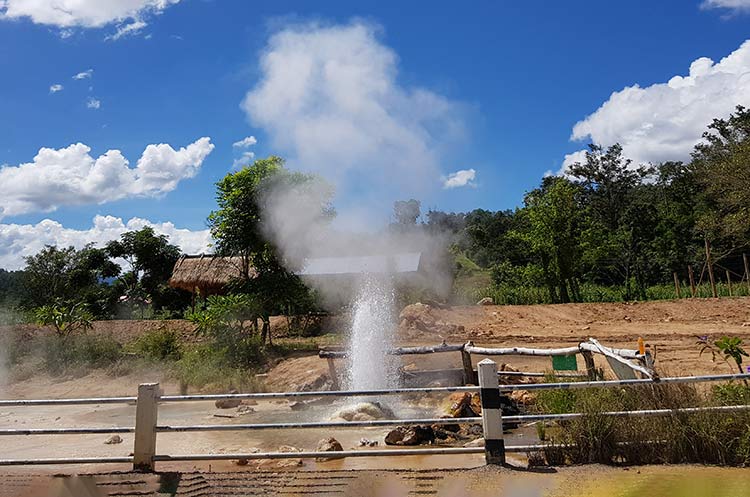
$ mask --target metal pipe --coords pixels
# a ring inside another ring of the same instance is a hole
[[[444,425],[474,423],[481,423],[481,417],[468,417],[466,418],[440,418],[381,420],[330,422],[277,423],[259,424],[201,425],[189,425],[157,426],[156,432],[183,432],[216,431],[254,430],[277,429],[336,428],[365,427],[414,425]]]
[[[13,429],[0,429],[0,436],[11,435],[62,435],[101,434],[124,433],[135,433],[135,427],[83,427],[81,428],[49,428]]]
[[[315,451],[293,452],[242,453],[206,454],[158,455],[154,457],[154,462],[185,461],[200,461],[245,459],[246,460],[269,459],[320,458],[370,457],[387,456],[432,455],[484,454],[484,447],[441,447],[426,449],[382,449],[370,450],[370,449],[328,452]]]
[[[517,355],[540,356],[555,356],[572,355],[580,353],[579,346],[553,349],[541,349],[521,347],[497,348],[491,348],[472,346],[466,346],[465,350],[472,354],[489,356],[502,355]]]
[[[530,377],[549,377],[547,376],[556,377],[566,377],[570,378],[587,377],[587,373],[569,373],[547,372],[549,373],[541,372],[535,372],[513,371],[498,371],[498,376],[507,376]]]
[[[42,465],[86,464],[122,463],[130,463],[134,460],[132,456],[127,456],[123,457],[110,457],[62,458],[19,459],[0,459],[0,466]]]
[[[573,382],[542,383],[534,384],[512,385],[500,385],[501,391],[526,390],[569,389],[600,387],[635,386],[648,385],[655,385],[679,383],[689,383],[708,382],[741,379],[750,379],[750,374],[729,374],[727,375],[709,375],[682,377],[671,377],[656,379],[639,379],[617,380]]]
[[[12,400],[0,400],[0,407],[27,406],[58,405],[79,405],[102,404],[125,404],[136,403],[137,397],[109,397],[107,398],[93,398],[49,399]]]
[[[268,393],[230,394],[211,394],[164,396],[160,396],[160,401],[167,402],[194,401],[228,399],[270,399],[285,398],[308,397],[358,397],[409,394],[432,393],[475,392],[479,391],[479,386],[462,386],[458,387],[409,388],[399,388],[387,390],[327,391],[315,391]]]
[[[644,416],[658,416],[678,414],[686,414],[702,412],[730,412],[746,410],[750,410],[750,405],[736,405],[734,406],[720,406],[681,408],[669,409],[645,410],[621,411],[615,411],[596,413],[572,413],[510,416],[504,416],[503,421],[518,423],[544,421],[552,421],[572,419],[588,416],[635,417]]]

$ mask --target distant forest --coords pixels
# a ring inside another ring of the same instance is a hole
[[[453,213],[431,210],[422,214],[419,200],[396,201],[391,229],[421,230],[446,236],[455,264],[456,277],[452,299],[457,303],[468,303],[489,295],[499,304],[556,303],[674,298],[679,290],[683,297],[693,294],[709,297],[711,273],[719,293],[738,295],[750,294],[746,253],[750,251],[750,111],[740,106],[728,119],[714,119],[692,152],[690,161],[640,165],[627,158],[618,143],[607,148],[592,144],[583,161],[570,166],[566,175],[545,177],[539,186],[525,195],[523,206],[514,210]],[[83,302],[96,317],[116,317],[118,303],[125,295],[130,306],[178,315],[189,305],[189,295],[165,286],[180,250],[148,228],[127,234],[103,248],[48,247],[28,260],[25,269],[11,272],[0,269],[0,307],[28,309],[56,302]],[[234,225],[254,203],[254,177],[283,171],[283,160],[272,157],[226,177],[219,185],[220,210],[209,218],[221,254],[230,255],[256,245],[261,262],[275,259],[273,247],[258,236],[257,219],[246,226]],[[264,304],[265,314],[294,308],[303,312],[316,304],[278,264],[267,267],[268,280],[259,279],[254,290],[268,295],[271,288],[295,302]],[[123,272],[113,259],[126,260],[129,267]],[[228,199],[246,199],[235,207]],[[238,227],[240,236],[234,237],[231,230]],[[292,175],[294,182],[305,179]]]

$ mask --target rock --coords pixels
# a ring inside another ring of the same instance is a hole
[[[435,439],[435,434],[432,428],[428,426],[419,425],[417,426],[400,426],[388,433],[385,438],[386,445],[406,445],[408,446],[432,443]]]
[[[236,408],[242,404],[242,400],[235,398],[231,398],[227,399],[219,399],[215,401],[215,407],[221,409],[231,409]],[[229,393],[232,394],[238,394],[239,392],[233,388]]]
[[[467,392],[457,392],[449,395],[444,405],[443,412],[442,414],[452,418],[456,418],[475,417],[481,413],[481,403],[477,393],[476,395],[476,400],[473,395]],[[477,408],[479,412],[473,410]]]
[[[292,411],[299,411],[307,409],[309,407],[305,402],[301,401],[296,401],[288,405]]]
[[[632,322],[632,319],[628,316],[624,316],[623,319],[624,320],[627,322]]]
[[[377,419],[391,418],[395,417],[392,411],[378,402],[365,402],[342,408],[333,415],[332,419],[340,418],[346,421],[353,421],[358,420],[363,421]]]
[[[536,403],[536,395],[533,394],[526,390],[514,390],[509,396],[511,400],[519,404],[524,405],[532,405]]]
[[[476,439],[468,442],[463,445],[465,447],[484,447],[485,443],[485,442],[484,438],[478,438]]]
[[[237,407],[237,412],[240,416],[241,415],[251,414],[255,412],[254,408],[244,404]]]
[[[104,444],[108,444],[111,445],[115,444],[119,444],[123,442],[122,438],[118,435],[116,434],[107,438],[104,442]]]
[[[486,305],[494,305],[494,300],[490,297],[485,297],[483,298],[477,302],[477,305],[483,306]]]
[[[291,458],[287,459],[271,459],[262,461],[259,466],[262,468],[285,468],[298,467],[303,465],[303,460],[299,458]],[[289,452],[302,452],[302,449],[287,445],[279,446],[278,452],[288,453]]]
[[[750,327],[750,322],[745,322],[740,326],[745,327]]]
[[[320,440],[317,447],[318,452],[337,452],[343,451],[342,445],[334,438],[330,437],[330,438]],[[331,457],[320,457],[316,458],[316,461],[321,462],[329,461],[330,460],[340,458],[340,456],[333,456]]]
[[[374,440],[370,440],[365,438],[361,438],[359,442],[359,446],[364,446],[373,447],[378,445],[378,441]]]

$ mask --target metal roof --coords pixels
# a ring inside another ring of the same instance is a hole
[[[381,274],[414,273],[419,271],[421,253],[417,252],[404,253],[385,255],[359,256],[329,257],[311,258],[306,260],[304,268],[296,274],[303,276],[318,276],[372,273]]]

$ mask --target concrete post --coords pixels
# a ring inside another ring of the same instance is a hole
[[[156,451],[156,430],[158,415],[158,404],[160,396],[158,383],[148,383],[139,385],[137,398],[133,466],[134,470],[152,472],[154,471],[154,458]]]
[[[486,464],[501,465],[505,464],[505,450],[503,434],[501,402],[497,366],[495,362],[489,359],[485,359],[478,363],[478,378],[479,382],[482,412],[482,421],[485,445]]]

